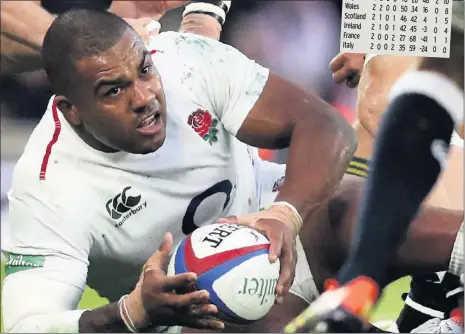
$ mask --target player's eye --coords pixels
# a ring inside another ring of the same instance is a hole
[[[148,74],[150,72],[151,66],[152,65],[148,65],[146,66],[141,69],[141,73],[144,74]]]
[[[119,87],[115,87],[113,88],[112,88],[105,93],[105,96],[115,96],[119,94],[122,90],[123,89]]]

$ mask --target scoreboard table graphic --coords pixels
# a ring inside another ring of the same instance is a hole
[[[344,0],[341,25],[340,51],[354,53],[372,53],[376,54],[449,58],[452,11],[452,0]]]

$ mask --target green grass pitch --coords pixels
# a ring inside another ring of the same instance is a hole
[[[408,291],[410,278],[406,277],[393,283],[386,289],[383,297],[373,316],[373,321],[388,320],[392,320],[396,318],[399,313],[403,303],[401,299],[401,294]],[[102,298],[93,290],[89,288],[86,288],[79,306],[82,309],[92,309],[103,305],[107,303],[106,299]],[[4,267],[1,265],[0,277],[2,282],[4,277]],[[1,318],[0,321],[1,331],[3,334],[3,322]]]

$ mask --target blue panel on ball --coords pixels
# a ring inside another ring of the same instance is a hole
[[[241,320],[246,320],[239,316],[230,309],[226,305],[216,293],[213,288],[213,283],[222,276],[228,272],[235,267],[248,260],[256,256],[264,254],[268,254],[268,249],[262,249],[241,256],[233,259],[218,266],[211,269],[198,277],[196,284],[199,289],[203,289],[208,291],[210,295],[210,302],[216,305],[218,308],[220,310],[229,316]],[[176,256],[176,263],[178,262]]]
[[[187,272],[187,269],[184,255],[185,249],[186,239],[185,237],[179,246],[175,255],[175,262],[174,264],[175,274],[181,274]]]

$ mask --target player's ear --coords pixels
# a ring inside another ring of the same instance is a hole
[[[81,120],[77,109],[76,106],[71,103],[66,97],[61,95],[57,95],[54,99],[54,103],[63,114],[66,119],[73,125],[78,126],[81,124]]]

